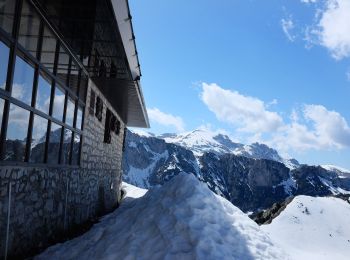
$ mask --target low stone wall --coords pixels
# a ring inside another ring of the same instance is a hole
[[[85,111],[84,128],[82,141],[81,162],[79,167],[65,166],[35,165],[12,165],[0,166],[0,258],[7,257],[20,257],[27,256],[52,244],[60,239],[74,227],[78,226],[89,220],[116,208],[120,194],[122,149],[124,130],[123,123],[119,135],[113,133],[110,145],[103,142],[106,111],[107,107],[117,115],[110,105],[94,85],[90,81]],[[104,104],[103,117],[100,122],[94,115],[89,114],[88,105],[92,88],[102,99]]]

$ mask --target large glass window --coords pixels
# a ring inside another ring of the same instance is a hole
[[[77,113],[76,124],[76,128],[80,130],[82,129],[82,123],[83,109],[80,107],[78,107]]]
[[[71,126],[73,126],[74,115],[74,111],[75,107],[74,102],[71,98],[68,98],[67,104],[66,117],[66,123]]]
[[[12,32],[14,17],[15,5],[16,1],[14,0],[0,0],[0,27],[8,33],[11,34]]]
[[[78,165],[79,163],[80,150],[81,136],[79,134],[75,133],[74,136],[74,138],[72,150],[72,164],[74,165]]]
[[[81,142],[83,136],[82,129],[85,97],[88,83],[88,76],[76,58],[82,58],[86,66],[90,56],[82,54],[78,57],[71,54],[63,41],[56,37],[54,30],[41,16],[35,7],[35,1],[21,0],[19,4],[19,0],[0,0],[0,135],[5,141],[0,150],[1,160],[35,163],[68,164],[78,165]],[[6,128],[6,133],[1,133],[2,123]],[[9,117],[3,117],[5,106]],[[11,78],[11,85],[7,85],[7,79]],[[22,7],[17,10],[16,3]],[[29,123],[32,115],[33,123]],[[16,28],[17,36],[14,29],[16,23]],[[6,118],[7,122],[2,122]]]
[[[55,91],[55,92],[53,104],[53,111],[52,116],[62,121],[63,119],[64,104],[65,100],[65,95],[62,89],[57,85],[56,84]]]
[[[36,101],[36,108],[47,114],[49,114],[50,99],[51,91],[51,79],[43,74],[40,74],[39,76],[38,83]]]
[[[8,67],[9,49],[4,43],[0,41],[0,88],[5,89],[6,85],[7,71]],[[0,3],[1,5],[1,1]]]
[[[79,70],[77,65],[73,62],[72,62],[70,74],[69,79],[69,87],[73,92],[73,93],[77,95],[78,93],[78,89],[79,83],[78,78],[79,80]]]
[[[57,164],[58,162],[59,156],[60,144],[62,128],[61,126],[52,122],[51,125],[51,129],[49,138],[48,151],[47,150],[48,156],[48,163]]]
[[[23,2],[20,25],[18,40],[20,44],[24,47],[34,56],[36,56],[37,48],[37,47],[39,36],[40,20],[37,14],[32,6],[27,3],[27,1],[23,1]]]
[[[88,80],[88,78],[82,71],[81,75],[80,84],[79,95],[79,99],[83,101],[84,102],[85,102],[87,90]]]
[[[60,47],[59,54],[58,62],[57,67],[57,76],[61,79],[64,84],[67,84],[69,64],[69,59],[70,61],[69,55],[68,55],[63,47]]]
[[[29,121],[30,112],[18,106],[11,104],[10,107],[7,132],[5,148],[6,153],[4,159],[7,161],[24,161],[26,143],[27,137],[27,133]]]
[[[43,34],[43,40],[41,54],[41,63],[52,72],[53,72],[55,58],[56,44],[57,41],[56,38],[48,27],[45,26]]]
[[[69,160],[71,152],[71,145],[72,135],[72,131],[68,129],[65,129],[64,132],[64,136],[62,153],[62,164],[69,164]]]
[[[29,161],[35,163],[43,163],[44,161],[44,154],[45,150],[46,136],[48,120],[44,118],[37,115],[35,115],[34,118],[33,126],[32,139],[30,151],[30,156]]]
[[[34,71],[33,67],[26,62],[21,57],[17,56],[16,61],[13,81],[12,90],[12,96],[17,99],[29,105],[31,105],[32,92],[33,84]]]
[[[1,133],[2,119],[4,111],[4,99],[1,99],[0,97],[0,135],[1,137]]]

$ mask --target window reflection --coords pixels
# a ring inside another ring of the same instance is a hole
[[[79,95],[79,99],[83,101],[84,102],[85,102],[87,89],[88,79],[86,75],[82,71],[81,75],[80,84]]]
[[[11,0],[1,0],[0,3],[0,27],[8,33],[11,34],[13,25],[14,18],[15,2],[17,1]]]
[[[65,129],[64,131],[64,135],[62,155],[62,164],[69,164],[69,162],[71,151],[71,145],[72,135],[72,131],[68,129]]]
[[[59,155],[60,143],[62,128],[61,126],[52,122],[51,125],[51,129],[49,138],[48,151],[47,150],[48,156],[48,163],[56,164],[58,163]]]
[[[5,147],[5,151],[6,151],[4,160],[9,161],[24,161],[26,143],[27,137],[27,133],[29,121],[29,111],[22,108],[11,103],[10,108],[7,133]]]
[[[65,95],[62,89],[56,85],[54,98],[53,105],[53,111],[52,116],[62,121],[63,119],[63,114],[65,98]]]
[[[0,135],[1,137],[1,133],[2,119],[4,111],[4,99],[1,99],[0,97]]]
[[[30,156],[29,161],[35,163],[43,163],[44,161],[44,154],[45,150],[46,136],[48,120],[41,117],[35,114],[34,118],[33,127],[32,138]]]
[[[20,57],[18,56],[17,55],[16,60],[15,69],[12,88],[12,96],[15,98],[20,100],[25,103],[29,105],[31,105],[31,101],[33,82],[34,70],[32,66],[31,66]]]
[[[0,41],[0,88],[5,89],[6,83],[7,74],[8,64],[9,53],[9,49],[4,43]]]
[[[23,1],[22,11],[21,16],[20,26],[18,39],[20,44],[24,47],[34,56],[36,56],[37,46],[39,36],[40,20],[38,16],[33,7],[28,4],[27,1]]]
[[[49,114],[50,97],[51,93],[51,81],[49,77],[44,75],[45,74],[40,74],[39,76],[37,92],[36,101],[36,108],[41,111],[47,114]]]
[[[74,140],[72,150],[72,164],[74,165],[78,165],[79,163],[80,150],[81,136],[79,134],[75,133],[74,136]]]
[[[60,47],[58,62],[57,67],[57,76],[61,79],[64,84],[67,84],[68,75],[69,61],[69,55],[68,55],[63,47]]]
[[[81,130],[82,128],[82,121],[83,109],[80,107],[78,107],[77,113],[76,124],[76,128]]]
[[[78,92],[78,88],[79,82],[78,83],[79,74],[79,70],[77,65],[73,62],[71,66],[71,69],[69,79],[69,87],[77,96]]]
[[[43,34],[43,40],[41,54],[41,63],[52,72],[53,72],[54,62],[55,58],[56,44],[57,41],[56,38],[48,27],[45,26]]]
[[[73,126],[74,112],[75,104],[74,106],[74,102],[69,96],[67,103],[66,120],[67,121],[65,121],[68,125]]]

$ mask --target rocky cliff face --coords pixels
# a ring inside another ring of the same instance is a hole
[[[245,145],[232,142],[227,136],[221,135],[214,136],[207,133],[201,135],[196,131],[194,137],[190,134],[179,136],[167,134],[160,137],[150,136],[141,136],[128,131],[126,142],[126,148],[123,159],[124,169],[124,181],[143,188],[148,188],[152,186],[162,185],[174,176],[182,172],[192,173],[199,179],[207,184],[212,191],[224,197],[244,211],[251,211],[255,212],[270,207],[275,203],[279,203],[290,197],[297,195],[324,196],[335,194],[350,194],[350,179],[345,175],[317,166],[300,165],[296,160],[285,160],[274,150],[262,144]]]

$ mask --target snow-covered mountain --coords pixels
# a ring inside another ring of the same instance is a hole
[[[295,260],[310,259],[333,259],[342,260],[349,259],[350,253],[350,203],[338,198],[324,197],[297,196],[287,206],[270,224],[261,226],[261,228],[269,234],[274,241],[288,252]]]
[[[181,134],[163,134],[156,137],[163,139],[168,143],[173,143],[184,147],[192,151],[195,156],[200,156],[207,151],[221,155],[227,153],[258,159],[268,159],[284,163],[292,168],[296,168],[299,164],[295,159],[285,159],[280,156],[277,151],[264,144],[256,143],[246,145],[232,141],[232,140],[227,134],[213,132],[207,129],[201,128],[193,131]]]
[[[191,174],[182,173],[177,176],[162,186],[152,188],[144,195],[143,191],[129,185],[125,185],[127,199],[122,202],[121,207],[105,217],[82,236],[66,242],[62,244],[58,244],[49,248],[35,259],[187,259],[289,259],[288,255],[280,248],[275,243],[256,223],[240,210],[225,199],[212,193],[207,187]],[[129,197],[143,195],[141,198]]]
[[[162,185],[175,176],[182,172],[192,173],[200,180],[206,183],[211,190],[227,199],[244,211],[251,211],[256,212],[262,209],[271,207],[274,203],[283,201],[290,196],[302,195],[319,196],[326,196],[335,194],[346,193],[350,191],[350,178],[336,172],[327,170],[318,166],[299,165],[297,162],[293,162],[293,167],[286,165],[276,151],[264,145],[256,144],[247,146],[235,143],[223,135],[211,135],[207,132],[194,131],[185,135],[176,136],[169,134],[158,137],[151,135],[139,135],[128,131],[126,139],[126,147],[123,160],[124,180],[139,187],[146,188]]]

